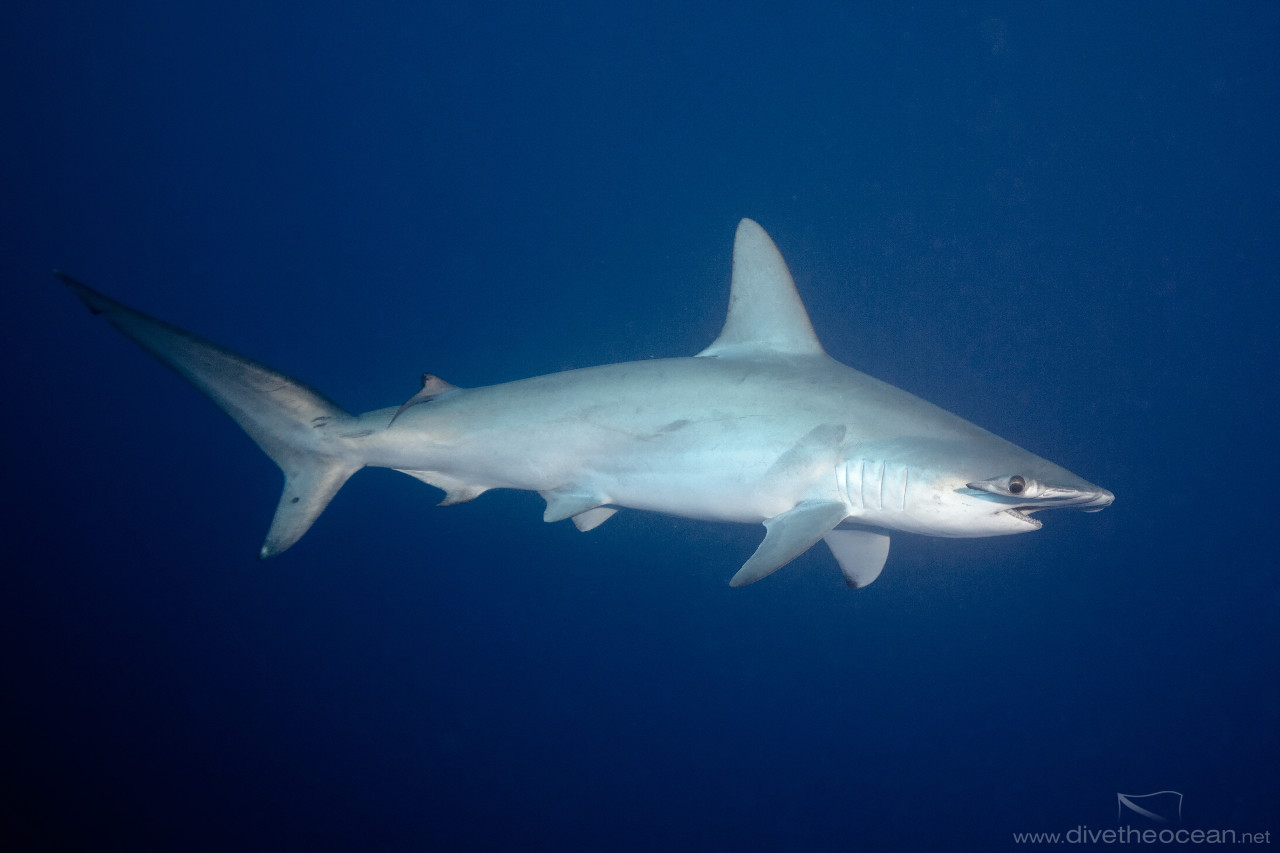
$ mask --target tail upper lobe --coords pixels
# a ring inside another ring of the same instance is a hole
[[[56,274],[90,309],[195,386],[242,427],[285,473],[284,489],[271,526],[260,552],[261,559],[279,554],[301,538],[350,475],[363,465],[345,453],[341,442],[329,433],[330,426],[348,420],[352,416],[314,389],[264,365],[176,327],[122,305],[61,273]]]

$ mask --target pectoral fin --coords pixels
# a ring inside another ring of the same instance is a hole
[[[730,586],[739,587],[752,583],[770,574],[807,550],[835,528],[847,515],[845,504],[838,502],[804,502],[789,511],[765,521],[766,537],[754,554],[731,579]]]
[[[863,529],[834,529],[823,537],[839,564],[847,585],[853,589],[860,589],[872,583],[881,573],[889,552],[890,538],[885,534]]]

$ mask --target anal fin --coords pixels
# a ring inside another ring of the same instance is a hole
[[[598,527],[614,515],[617,511],[616,507],[600,506],[572,516],[572,521],[580,532],[586,532]]]
[[[463,481],[450,475],[432,471],[420,471],[401,469],[395,469],[446,492],[445,497],[440,501],[439,506],[448,506],[470,501],[489,489],[491,487]]]
[[[847,515],[848,509],[843,502],[802,502],[792,509],[765,521],[766,537],[753,555],[730,580],[730,586],[739,587],[752,583],[765,577],[802,554],[835,528]]]
[[[588,527],[584,527],[576,521],[576,517],[597,509],[608,503],[608,499],[596,492],[582,490],[570,487],[545,491],[540,493],[547,503],[543,521],[554,522],[573,517],[580,530],[590,529],[608,519],[608,514],[595,521],[595,515],[583,522],[596,521]]]

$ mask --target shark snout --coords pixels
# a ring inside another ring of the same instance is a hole
[[[1098,487],[1091,487],[1087,489],[1052,486],[1045,486],[1045,492],[1037,499],[1028,501],[1027,505],[1018,508],[1024,512],[1032,512],[1043,509],[1068,508],[1089,512],[1098,512],[1110,505],[1114,500],[1114,495],[1108,490]]]
[[[1100,511],[1113,503],[1114,499],[1114,494],[1108,490],[1100,487],[1095,487],[1094,494],[1092,498],[1086,502],[1078,505],[1081,510],[1088,512],[1095,512]]]

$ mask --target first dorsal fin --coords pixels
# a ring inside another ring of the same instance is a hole
[[[735,238],[730,299],[726,322],[718,338],[698,355],[715,357],[787,355],[825,355],[786,264],[772,240],[760,225],[747,218],[739,223]]]

